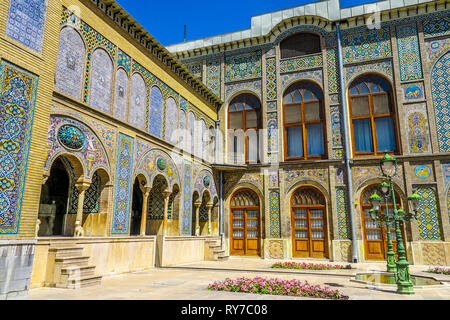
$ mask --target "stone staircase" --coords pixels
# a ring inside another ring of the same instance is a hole
[[[54,265],[53,280],[50,284],[50,286],[59,288],[76,289],[92,286],[96,286],[101,284],[102,276],[95,276],[95,266],[88,266],[90,256],[82,256],[83,248],[74,244],[60,243],[52,243],[49,250],[49,255],[54,257]]]
[[[225,261],[229,259],[229,256],[226,256],[225,251],[226,250],[222,250],[221,245],[221,240],[220,238],[216,238],[214,239],[210,239],[205,241],[206,248],[205,249],[205,260],[210,261]]]

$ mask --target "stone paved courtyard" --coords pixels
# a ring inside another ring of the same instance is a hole
[[[350,281],[355,274],[367,271],[383,271],[384,267],[383,263],[365,264],[356,264],[352,270],[318,271],[306,271],[298,270],[294,271],[274,270],[269,268],[275,260],[232,258],[225,262],[204,262],[182,265],[170,268],[157,269],[108,277],[104,277],[101,286],[74,290],[47,288],[34,289],[30,291],[30,300],[192,300],[284,300],[307,299],[303,298],[263,295],[263,296],[239,293],[213,292],[206,289],[209,283],[227,278],[250,277],[260,276],[303,280],[315,284],[326,285],[339,290],[350,297],[350,300],[399,300],[403,299],[432,300],[450,300],[450,276],[436,276],[439,280],[444,281],[444,285],[438,288],[415,288],[416,294],[412,296],[405,296],[397,295],[391,286],[380,290],[375,290],[367,285]],[[427,273],[422,273],[429,268],[425,266],[411,266],[411,274],[435,276]],[[325,262],[309,260],[304,262]]]

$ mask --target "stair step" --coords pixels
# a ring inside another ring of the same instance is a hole
[[[93,286],[101,285],[102,276],[86,276],[88,277],[83,277],[79,279],[72,279],[68,280],[67,288],[70,289],[76,289],[88,287]]]
[[[69,280],[74,278],[75,277],[83,277],[94,276],[96,267],[94,266],[87,266],[81,267],[73,266],[69,266],[61,269],[61,274],[65,275],[69,275]]]
[[[83,248],[77,247],[59,247],[55,248],[50,248],[49,251],[51,252],[55,252],[57,258],[64,257],[77,257],[82,256],[83,250]]]
[[[79,267],[88,266],[89,258],[91,257],[85,256],[71,256],[69,257],[59,257],[55,258],[55,263],[60,263],[65,267],[72,265],[79,266]]]
[[[226,255],[223,256],[219,255],[218,258],[218,260],[225,261],[229,259],[229,256],[224,256]]]

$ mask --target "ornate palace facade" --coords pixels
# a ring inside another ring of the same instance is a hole
[[[29,287],[52,286],[72,288],[100,283],[101,276],[204,260],[220,260],[232,256],[257,256],[265,258],[317,258],[335,261],[384,261],[386,253],[385,232],[370,218],[368,197],[382,180],[378,162],[386,150],[399,159],[399,171],[394,183],[402,206],[408,211],[407,196],[417,189],[423,198],[419,221],[406,224],[403,230],[409,261],[416,264],[449,265],[450,149],[450,121],[448,112],[450,21],[447,1],[387,1],[341,9],[337,0],[323,1],[253,17],[251,29],[163,47],[113,0],[10,0],[0,3],[0,273],[0,298],[24,297]]]

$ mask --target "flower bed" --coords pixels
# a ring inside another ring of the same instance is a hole
[[[430,273],[439,274],[450,275],[450,270],[449,268],[441,267],[432,267],[426,272]]]
[[[298,269],[319,270],[327,270],[348,269],[352,269],[351,265],[350,264],[346,265],[341,265],[321,264],[307,263],[285,262],[279,262],[274,264],[271,268],[293,269]]]
[[[268,278],[257,277],[252,279],[243,277],[244,278],[232,279],[227,278],[223,281],[219,282],[216,281],[208,286],[208,290],[217,291],[240,292],[246,293],[279,295],[292,296],[306,297],[326,299],[347,300],[349,297],[342,294],[340,291],[332,289],[328,287],[322,287],[318,285],[309,284],[307,281],[303,282],[299,280],[284,280],[276,278],[266,279]]]

